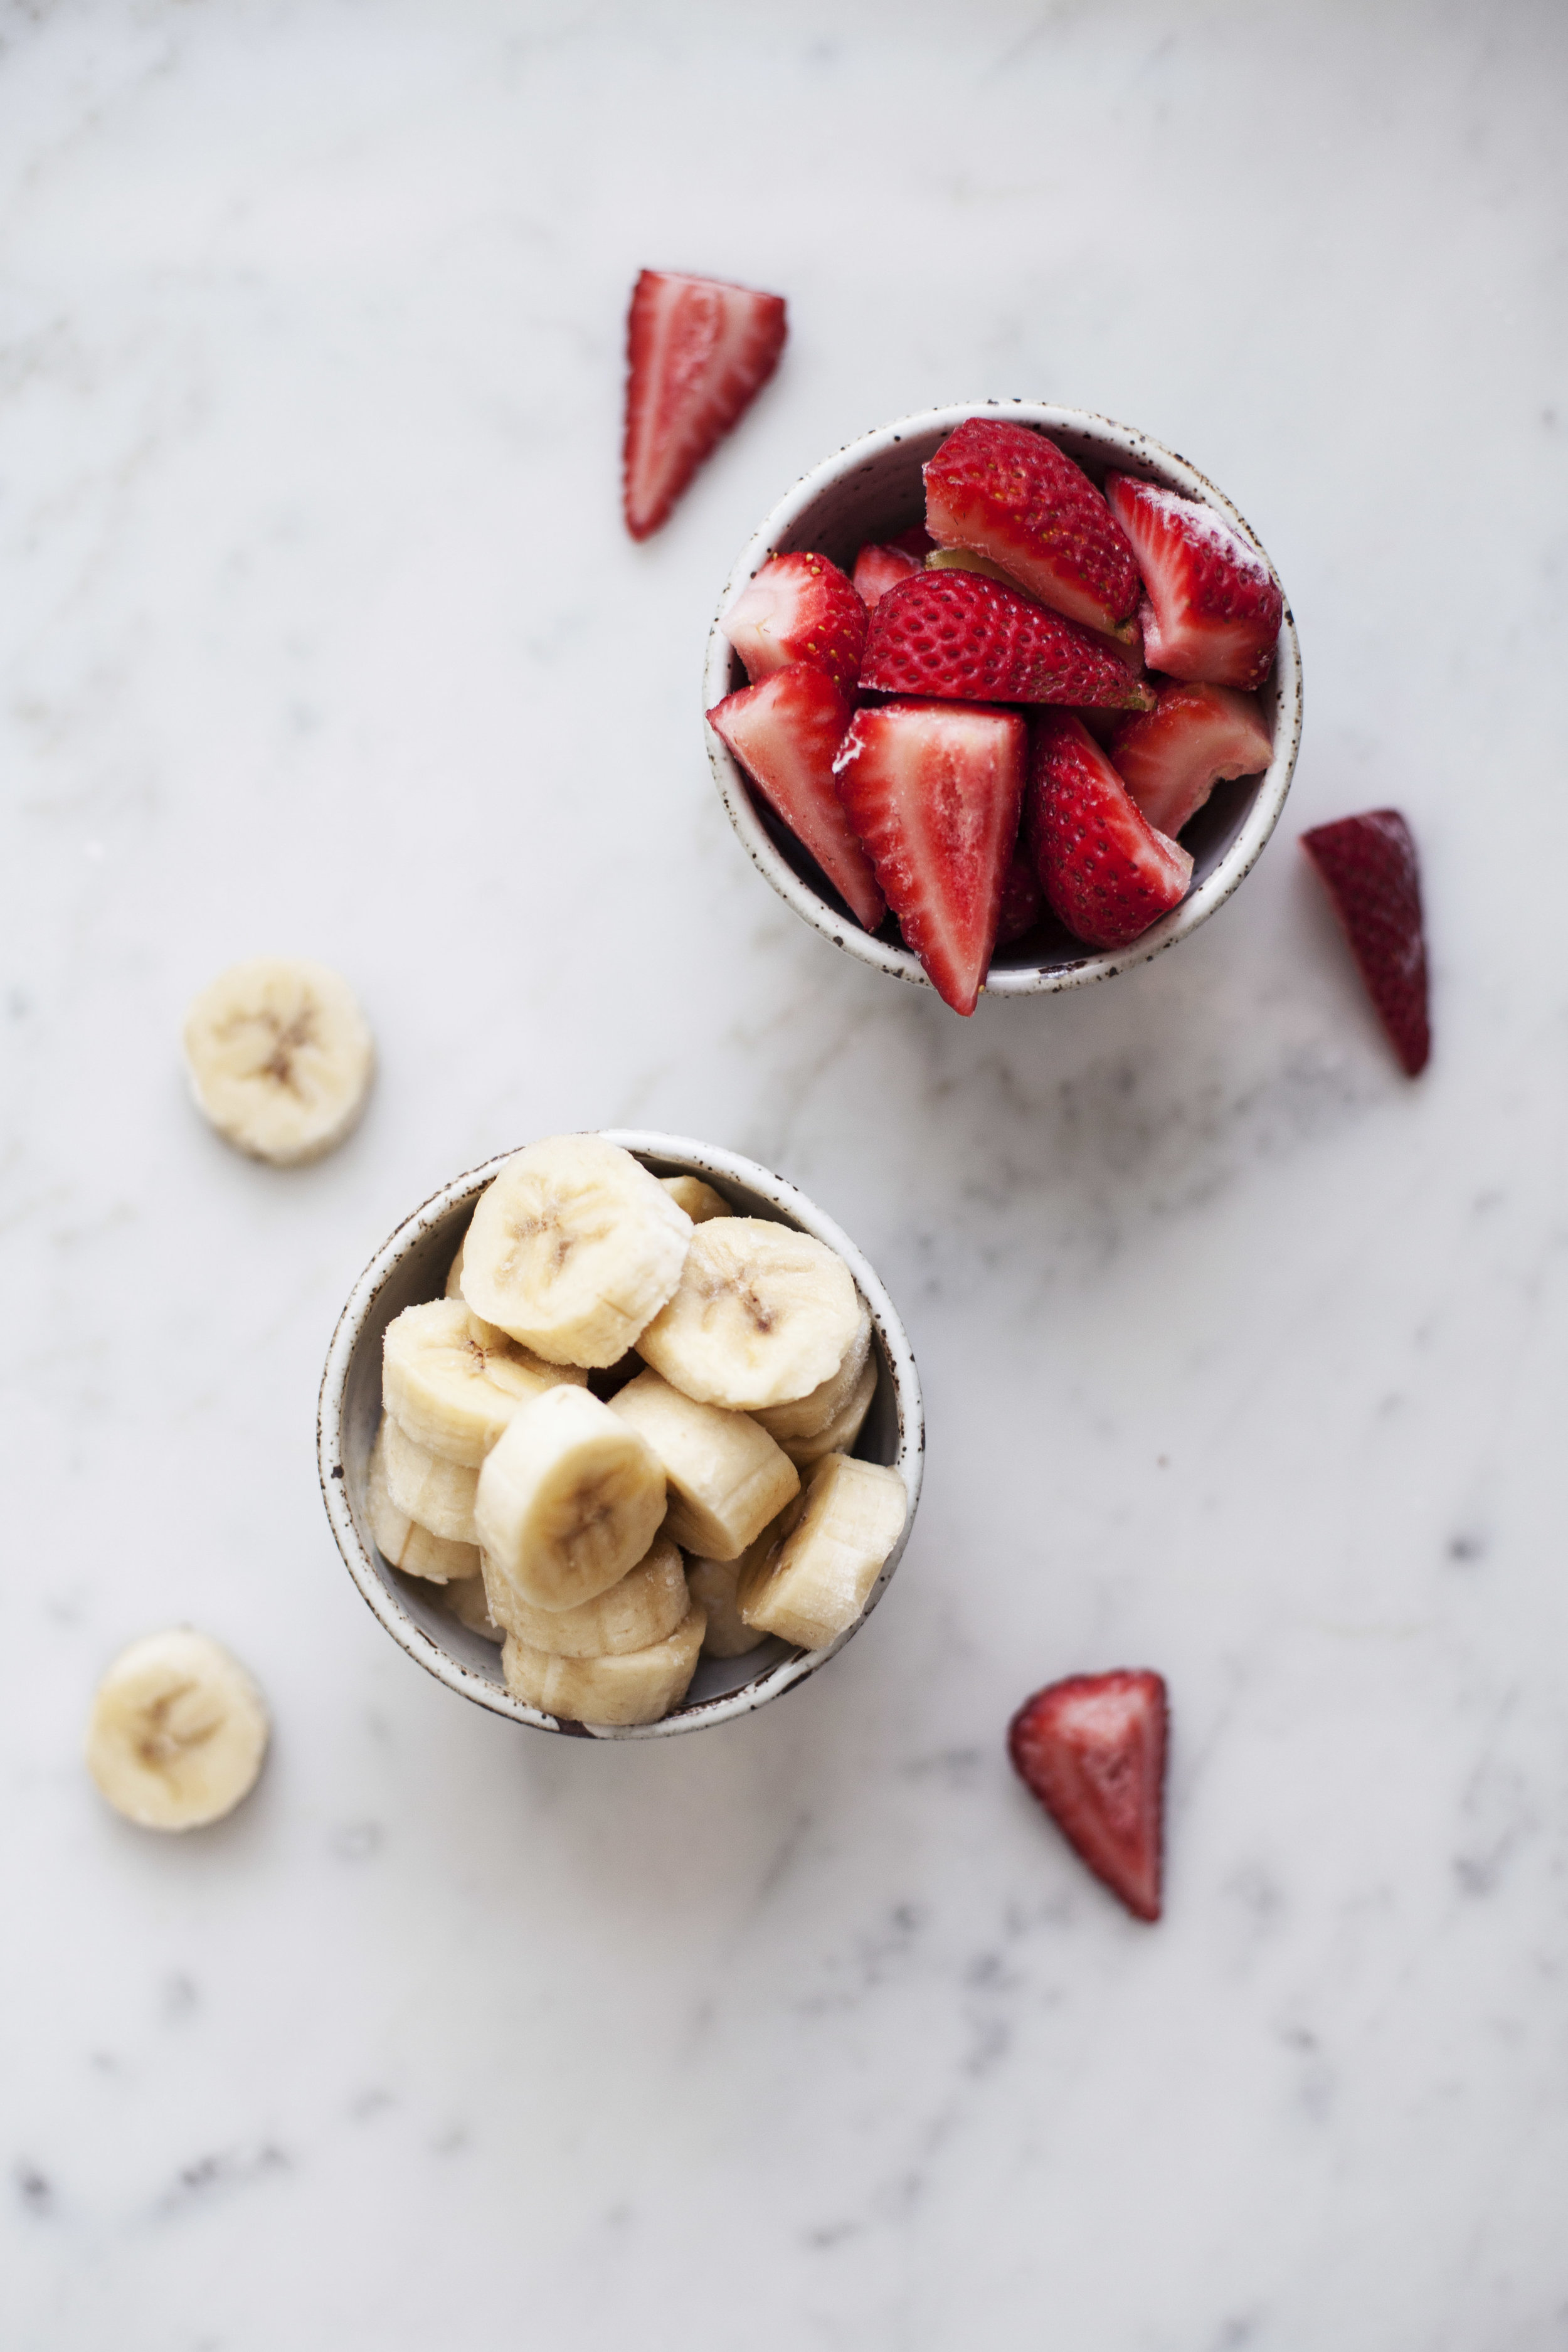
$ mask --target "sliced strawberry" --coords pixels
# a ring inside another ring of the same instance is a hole
[[[867,543],[858,551],[852,583],[869,613],[887,592],[923,568],[923,557],[889,543]]]
[[[849,825],[835,787],[833,763],[849,724],[853,708],[848,694],[821,669],[799,664],[727,697],[707,713],[708,719],[768,802],[816,862],[864,929],[875,933],[885,917],[885,904],[870,865]]]
[[[856,713],[834,766],[841,803],[904,934],[944,1002],[963,1015],[972,1014],[994,950],[1005,870],[1017,835],[1026,755],[1026,724],[1017,713],[947,703],[914,701],[863,708]]]
[[[923,563],[925,558],[932,550],[934,543],[923,524],[915,524],[901,532],[890,536],[885,543],[899,551],[918,556]]]
[[[1131,675],[1123,649],[992,579],[965,570],[927,570],[885,593],[872,615],[858,679],[864,688],[969,700],[1048,702],[1145,709],[1153,707],[1154,691]]]
[[[1301,835],[1302,845],[1325,884],[1371,997],[1405,1073],[1414,1077],[1426,1066],[1430,1052],[1427,971],[1417,856],[1406,819],[1397,810],[1382,808],[1314,828]]]
[[[1138,576],[1131,549],[1094,484],[1051,440],[1022,425],[1000,420],[972,417],[948,436],[924,468],[927,527],[938,545],[973,548],[989,556],[1026,590],[1075,622],[1110,633],[1131,616],[1138,600]]]
[[[1208,506],[1130,477],[1111,474],[1106,479],[1106,499],[1133,547],[1147,594],[1142,612],[1146,657],[1151,667],[1175,677],[1250,689],[1263,684],[1271,665],[1283,615],[1283,596],[1264,559]]]
[[[707,278],[643,270],[634,289],[628,320],[628,373],[624,445],[624,506],[626,528],[640,541],[661,526],[701,463],[735,423],[775,369],[787,332],[783,298]]]
[[[1129,943],[1182,899],[1194,870],[1192,856],[1147,824],[1107,758],[1077,717],[1053,710],[1035,721],[1026,818],[1028,838],[1045,900],[1074,936],[1094,947],[1110,950]]]
[[[996,938],[997,947],[1011,945],[1027,934],[1040,918],[1043,902],[1038,881],[1032,864],[1021,845],[1015,845],[1005,876]]]
[[[1155,1921],[1162,1910],[1163,1785],[1168,1739],[1168,1702],[1164,1680],[1149,1670],[1123,1670],[1092,1675],[1076,1675],[1048,1685],[1029,1698],[1012,1719],[1007,1737],[1009,1757],[1017,1772],[1086,1864],[1140,1920]]]
[[[848,578],[824,555],[801,551],[775,557],[763,565],[720,624],[742,658],[752,683],[785,667],[804,662],[824,670],[842,686],[854,686],[867,634],[867,608]]]
[[[1257,700],[1232,688],[1206,684],[1176,684],[1161,688],[1154,710],[1119,720],[1109,747],[1111,761],[1130,794],[1152,826],[1173,839],[1207,799],[1216,781],[1261,773],[1273,759],[1272,739]]]

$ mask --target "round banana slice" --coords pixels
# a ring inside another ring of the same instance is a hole
[[[704,1223],[693,1236],[678,1289],[637,1340],[638,1352],[673,1385],[697,1401],[744,1412],[803,1399],[836,1375],[859,1330],[863,1311],[853,1278],[834,1250],[791,1227],[763,1220],[731,1217]]]
[[[695,1671],[706,1625],[702,1609],[693,1603],[675,1631],[659,1643],[635,1652],[588,1658],[568,1658],[534,1650],[509,1635],[502,1652],[502,1667],[508,1689],[517,1697],[545,1713],[598,1726],[629,1727],[658,1721],[682,1699]]]
[[[860,1384],[870,1350],[871,1328],[869,1313],[862,1306],[858,1328],[838,1368],[805,1397],[754,1410],[754,1419],[782,1445],[793,1440],[816,1436],[840,1416]]]
[[[682,1556],[675,1544],[663,1535],[657,1537],[646,1557],[615,1584],[592,1600],[563,1611],[548,1611],[524,1601],[493,1571],[496,1620],[525,1647],[554,1656],[577,1658],[623,1654],[662,1642],[681,1622],[689,1607]]]
[[[563,1384],[519,1410],[479,1471],[474,1527],[487,1560],[485,1571],[492,1614],[503,1616],[502,1594],[547,1609],[564,1610],[592,1600],[625,1576],[647,1553],[666,1511],[664,1470],[647,1441],[585,1390]]]
[[[692,1231],[691,1219],[630,1153],[591,1134],[543,1139],[515,1154],[480,1197],[466,1238],[461,1282],[464,1296],[473,1310],[553,1363],[602,1369],[616,1363],[676,1289]]]
[[[738,1582],[737,1602],[745,1622],[811,1651],[826,1646],[858,1618],[879,1571],[903,1528],[908,1499],[901,1477],[889,1467],[831,1454],[814,1465],[796,1502],[786,1510],[765,1553],[759,1545]]]
[[[542,1361],[501,1330],[480,1320],[461,1299],[443,1298],[409,1307],[388,1326],[384,1339],[383,1400],[386,1411],[417,1444],[452,1462],[477,1469],[519,1407],[563,1382],[584,1385],[587,1375],[572,1368]]]
[[[184,1062],[195,1102],[220,1135],[246,1154],[279,1165],[301,1164],[330,1151],[348,1136],[361,1117],[374,1070],[374,1045],[369,1027],[346,982],[331,969],[306,959],[259,958],[237,963],[223,972],[196,996],[187,1013],[184,1032]]]
[[[696,1224],[719,1217],[730,1217],[733,1213],[730,1205],[715,1190],[695,1175],[685,1174],[658,1180],[666,1192]]]
[[[383,1421],[381,1434],[383,1466],[388,1495],[395,1508],[451,1545],[467,1548],[476,1545],[475,1507],[479,1471],[447,1460],[420,1446],[389,1413]]]
[[[877,1391],[879,1370],[875,1358],[868,1356],[855,1389],[837,1417],[824,1429],[807,1437],[781,1439],[781,1448],[801,1471],[830,1454],[851,1454]]]
[[[506,1638],[504,1629],[498,1625],[490,1615],[482,1576],[476,1576],[470,1580],[450,1584],[445,1596],[453,1614],[460,1624],[500,1647]]]
[[[780,1447],[749,1416],[694,1402],[650,1369],[643,1371],[610,1402],[610,1412],[642,1435],[661,1465],[669,1487],[666,1532],[683,1548],[714,1559],[737,1558],[799,1489],[799,1475]]]
[[[205,1634],[181,1627],[144,1637],[122,1651],[105,1674],[93,1700],[86,1746],[87,1766],[104,1798],[122,1815],[142,1826],[179,1832],[216,1822],[236,1807],[256,1783],[265,1754],[269,1728],[266,1703],[251,1676],[227,1651]]]
[[[751,1556],[750,1551],[735,1560],[724,1561],[695,1558],[689,1562],[688,1581],[691,1598],[703,1609],[707,1623],[702,1646],[704,1654],[727,1659],[745,1654],[759,1646],[767,1637],[763,1632],[747,1625],[740,1616],[736,1600],[737,1580]],[[764,1554],[771,1546],[774,1528],[771,1525],[757,1540]]]
[[[478,1546],[438,1537],[398,1507],[390,1495],[386,1474],[387,1433],[396,1426],[384,1418],[377,1432],[367,1475],[365,1513],[374,1542],[389,1566],[442,1585],[476,1577],[480,1570]]]

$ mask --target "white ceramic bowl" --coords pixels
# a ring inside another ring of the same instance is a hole
[[[880,1280],[856,1245],[798,1190],[752,1161],[721,1149],[657,1133],[607,1129],[605,1138],[633,1153],[658,1176],[694,1172],[721,1192],[741,1214],[778,1221],[805,1231],[837,1251],[848,1266],[872,1318],[879,1388],[854,1453],[898,1470],[909,1498],[904,1529],[856,1623],[827,1648],[805,1654],[774,1638],[738,1660],[702,1659],[682,1706],[657,1724],[628,1728],[591,1727],[529,1707],[505,1689],[497,1648],[459,1623],[442,1602],[441,1589],[390,1570],[371,1538],[363,1508],[368,1464],[381,1407],[383,1337],[388,1323],[408,1305],[441,1296],[449,1265],[477,1197],[510,1155],[505,1153],[454,1179],[402,1223],[365,1267],[340,1317],[324,1368],[318,1415],[319,1469],[328,1516],[347,1570],[380,1622],[408,1654],[453,1691],[519,1723],[573,1736],[636,1740],[698,1729],[751,1712],[813,1675],[852,1639],[879,1601],[904,1550],[917,1509],[923,1462],[923,1418],[917,1370],[903,1326]]]
[[[960,404],[900,419],[847,446],[804,478],[766,517],[731,572],[718,611],[723,614],[763,565],[775,554],[808,548],[850,570],[859,546],[923,521],[921,467],[952,430],[970,416],[990,415],[1043,429],[1098,482],[1110,471],[1124,471],[1208,504],[1268,559],[1259,541],[1232,503],[1187,461],[1139,432],[1089,412],[1023,400]],[[984,989],[994,996],[1055,992],[1105,979],[1148,960],[1194,932],[1235,890],[1257,861],[1279,817],[1293,774],[1301,731],[1302,695],[1299,644],[1287,599],[1276,663],[1259,698],[1273,735],[1273,759],[1262,776],[1220,783],[1182,837],[1195,860],[1192,885],[1183,903],[1127,947],[1108,953],[1086,948],[1050,919],[1014,947],[997,950]],[[718,789],[735,830],[759,871],[793,909],[833,944],[885,973],[919,986],[931,986],[917,959],[899,942],[892,918],[874,938],[860,929],[808,856],[760,798],[712,728],[707,729],[709,751]],[[746,683],[744,669],[716,620],[709,643],[704,681],[704,709]]]

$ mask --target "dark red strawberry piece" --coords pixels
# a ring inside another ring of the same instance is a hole
[[[1153,707],[1154,691],[1131,674],[1123,649],[986,576],[963,570],[927,570],[885,593],[871,616],[858,681],[863,688],[979,701],[1051,702],[1145,709]]]
[[[1162,1910],[1163,1786],[1168,1739],[1168,1702],[1163,1678],[1145,1669],[1065,1678],[1036,1693],[1014,1716],[1006,1737],[1010,1759],[1020,1776],[1090,1870],[1142,1920],[1157,1921]]]
[[[1106,480],[1106,499],[1133,547],[1147,594],[1141,613],[1148,665],[1174,677],[1250,689],[1260,686],[1268,674],[1282,620],[1283,596],[1264,559],[1210,507],[1122,474]]]
[[[1053,442],[1024,426],[1001,420],[972,417],[948,436],[924,468],[927,527],[938,545],[973,548],[989,556],[1025,589],[1072,620],[1100,631],[1113,632],[1133,614],[1140,586],[1131,549],[1094,484]]]
[[[697,470],[773,373],[786,337],[785,306],[783,298],[707,278],[643,270],[634,289],[627,322],[628,374],[624,446],[624,511],[633,539],[642,540],[661,526]]]
[[[1141,812],[1156,829],[1173,839],[1205,802],[1216,781],[1261,773],[1273,758],[1272,737],[1256,699],[1235,689],[1205,684],[1177,684],[1161,688],[1155,710],[1119,719],[1109,747],[1111,762]]]
[[[923,557],[889,543],[868,543],[859,550],[854,568],[853,584],[869,613],[887,592],[923,569]]]
[[[1351,816],[1305,832],[1300,842],[1325,884],[1371,997],[1405,1074],[1415,1077],[1426,1066],[1430,1053],[1427,971],[1417,856],[1406,819],[1395,809],[1384,809]]]
[[[866,930],[875,933],[885,917],[885,904],[871,867],[847,819],[834,783],[833,763],[849,724],[853,708],[848,694],[822,669],[798,664],[727,697],[707,714],[710,723],[778,814],[811,855]]]
[[[825,556],[807,551],[779,555],[764,564],[721,620],[722,628],[742,657],[752,683],[787,666],[804,662],[824,670],[842,686],[854,687],[867,632],[867,608],[848,578]]]
[[[997,948],[1011,945],[1026,935],[1039,919],[1043,904],[1038,880],[1029,858],[1021,845],[1015,845],[1005,876],[996,940]]]
[[[1192,856],[1147,824],[1100,748],[1077,718],[1064,712],[1047,712],[1035,722],[1026,814],[1027,836],[1045,900],[1074,937],[1102,950],[1127,945],[1180,901],[1191,881]]]
[[[884,542],[899,551],[918,556],[923,563],[925,558],[932,550],[934,543],[923,524],[916,524],[900,533],[892,535]]]
[[[946,1003],[963,1015],[972,1014],[994,947],[1005,876],[1017,834],[1026,754],[1026,722],[1015,712],[941,702],[897,702],[858,709],[834,765],[840,800],[909,944]]]

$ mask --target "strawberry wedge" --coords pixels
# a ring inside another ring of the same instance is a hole
[[[1008,1753],[1017,1773],[1091,1872],[1140,1919],[1153,1923],[1162,1911],[1163,1799],[1169,1715],[1166,1687],[1161,1675],[1146,1670],[1071,1676],[1037,1691],[1015,1715],[1007,1734]]]
[[[1071,934],[1089,945],[1105,950],[1129,944],[1180,901],[1191,881],[1192,856],[1146,822],[1104,753],[1079,719],[1065,712],[1047,712],[1035,721],[1026,812],[1027,836],[1045,900]]]
[[[1132,545],[1146,593],[1141,614],[1148,665],[1177,678],[1251,689],[1262,685],[1271,665],[1284,611],[1281,593],[1263,558],[1209,507],[1133,478],[1111,474],[1105,484],[1108,504]]]
[[[1131,549],[1101,495],[1086,475],[1049,440],[1024,426],[1001,420],[972,417],[948,436],[924,468],[927,530],[940,547],[968,547],[988,556],[1031,593],[1071,620],[1112,634],[1131,618],[1139,599],[1139,579]]]
[[[1414,840],[1405,818],[1395,809],[1382,809],[1348,817],[1308,831],[1300,840],[1327,889],[1369,993],[1405,1074],[1414,1077],[1426,1066],[1430,1052],[1427,971],[1418,866]]]
[[[1154,828],[1173,839],[1206,801],[1217,781],[1261,773],[1273,759],[1272,738],[1256,699],[1231,688],[1205,684],[1177,684],[1161,688],[1155,709],[1118,721],[1109,747],[1111,762],[1139,809]]]
[[[886,908],[869,862],[849,825],[835,788],[833,763],[849,724],[853,708],[847,693],[823,670],[801,665],[776,671],[761,683],[730,695],[706,714],[710,723],[767,801],[810,854],[866,931],[875,932],[884,919]]]
[[[857,554],[852,583],[868,609],[872,610],[885,593],[923,570],[923,557],[889,543],[866,543]]]
[[[850,580],[824,555],[802,551],[777,556],[763,565],[720,623],[742,661],[752,684],[784,667],[805,662],[824,670],[843,687],[854,687],[867,632],[867,608]]]
[[[862,688],[975,701],[1039,702],[1147,709],[1154,705],[1154,690],[1133,675],[1122,648],[987,576],[963,570],[929,570],[884,593],[871,616],[858,678]]]
[[[779,296],[696,277],[643,270],[634,289],[628,320],[623,495],[626,528],[640,541],[660,527],[699,467],[740,417],[776,367],[786,334],[785,304]]]
[[[1025,775],[1026,724],[1017,713],[938,702],[909,701],[863,708],[856,713],[834,766],[840,801],[904,935],[942,1000],[962,1015],[972,1015],[994,951],[1006,869],[1016,838]]]

